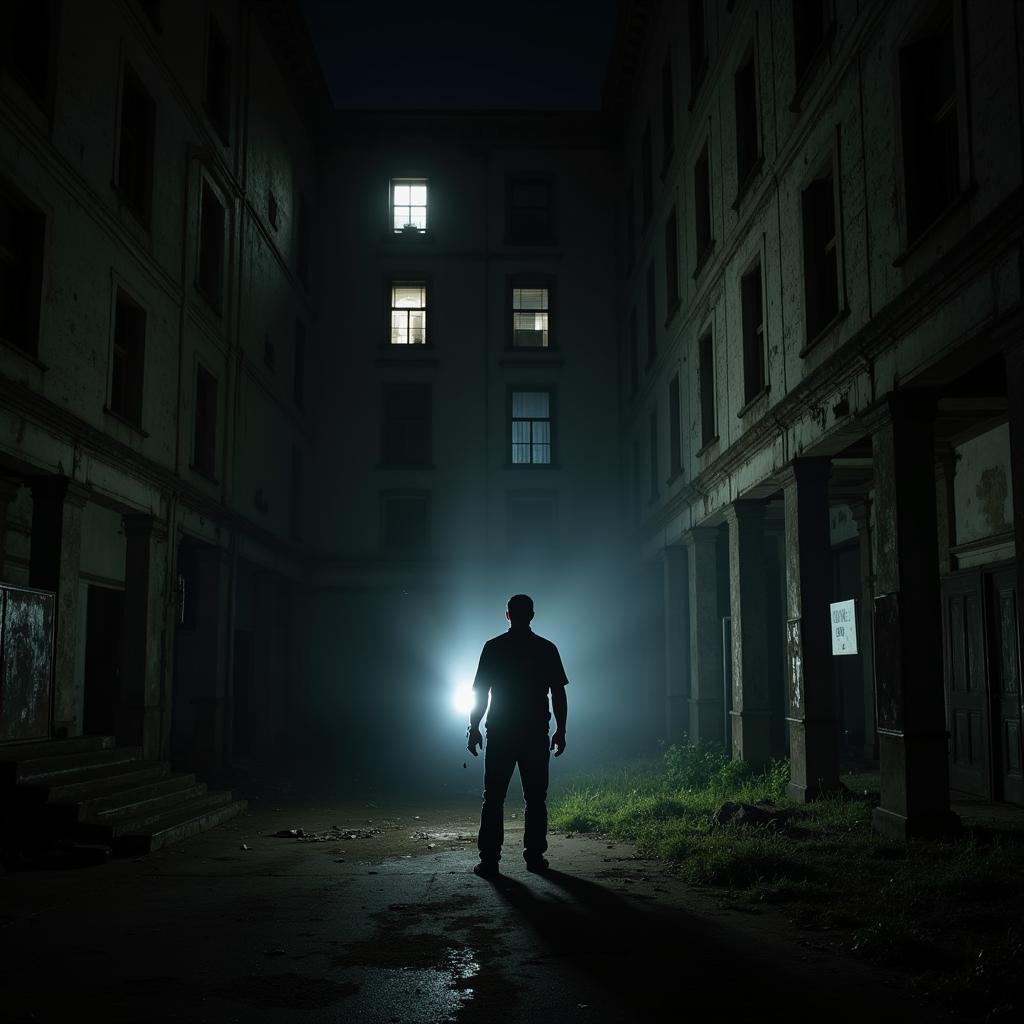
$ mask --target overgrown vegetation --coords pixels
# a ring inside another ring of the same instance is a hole
[[[1024,980],[1024,837],[973,829],[947,841],[896,842],[882,838],[871,827],[871,809],[879,803],[875,777],[847,776],[845,792],[806,805],[787,800],[788,762],[774,762],[761,774],[729,758],[717,747],[700,745],[669,747],[660,760],[630,764],[613,771],[574,780],[552,799],[551,827],[570,832],[607,834],[635,843],[642,854],[668,860],[693,884],[724,887],[749,904],[784,903],[795,923],[852,952],[913,975],[916,983],[960,1011],[975,1013],[983,1007],[1001,1017],[1020,1013]],[[764,825],[716,824],[713,815],[728,801],[785,809],[784,822]]]

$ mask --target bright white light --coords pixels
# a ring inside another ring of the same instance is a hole
[[[471,713],[475,705],[475,697],[471,683],[462,683],[457,686],[452,695],[452,705],[455,711],[462,715],[467,715]]]

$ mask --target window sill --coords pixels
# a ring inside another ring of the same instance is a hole
[[[683,470],[681,466],[675,468],[664,484],[668,487],[672,487],[683,475]]]
[[[701,457],[717,446],[719,442],[720,438],[718,434],[716,434],[703,444],[703,446],[696,453],[697,457]]]
[[[737,412],[737,418],[741,419],[745,416],[756,406],[762,403],[767,397],[771,389],[770,384],[765,384],[758,392],[749,399],[746,402]]]
[[[422,243],[433,240],[433,234],[427,230],[421,231],[392,231],[386,232],[384,238],[390,241],[417,242]]]
[[[220,481],[215,476],[212,471],[208,470],[193,463],[189,463],[189,469],[198,476],[210,484],[219,485]]]
[[[712,238],[705,246],[703,250],[697,257],[695,268],[691,276],[694,281],[697,281],[708,262],[715,249],[716,242]]]
[[[947,204],[924,230],[911,242],[902,251],[892,262],[892,267],[901,268],[919,251],[926,245],[930,238],[947,218],[959,209],[967,205],[973,198],[977,191],[977,183],[971,183],[956,196],[951,202]]]
[[[738,212],[747,194],[752,191],[754,184],[759,180],[763,166],[764,160],[763,154],[758,156],[738,186],[736,197],[731,205],[733,210]]]
[[[103,408],[104,413],[128,427],[144,439],[150,436],[140,425],[122,414],[105,405]]]
[[[547,463],[513,463],[509,461],[504,464],[505,470],[536,472],[556,471],[561,469],[561,465],[555,462]]]
[[[828,323],[811,338],[807,341],[803,348],[798,351],[798,358],[804,358],[828,336],[848,315],[849,311],[848,307],[843,307],[836,313]]]
[[[111,186],[117,197],[119,211],[128,214],[140,230],[144,232],[147,236],[151,236],[151,214],[138,209],[126,195],[117,182],[112,179]]]
[[[664,328],[668,328],[681,308],[681,297],[676,297],[667,311],[665,320],[663,324]]]
[[[829,52],[836,33],[836,23],[834,19],[826,29],[818,46],[810,58],[806,67],[798,80],[793,96],[789,102],[788,109],[794,113],[800,113],[807,94],[827,53]]]
[[[15,342],[0,336],[0,346],[5,350],[15,354],[25,361],[43,372],[47,372],[49,367],[38,359],[35,355],[20,346]]]

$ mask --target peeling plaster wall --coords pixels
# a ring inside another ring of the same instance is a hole
[[[954,480],[954,501],[956,524],[956,551],[959,568],[965,568],[1013,557],[1014,545],[1012,534],[1013,515],[1009,437],[1008,427],[1003,425],[955,447],[956,469]]]

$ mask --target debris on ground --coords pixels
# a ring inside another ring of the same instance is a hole
[[[304,830],[300,828],[295,828],[293,829],[282,829],[274,833],[273,836],[279,838],[300,838],[304,837]]]
[[[725,802],[712,816],[713,822],[718,825],[729,824],[739,824],[760,826],[785,824],[792,815],[792,811],[764,802],[753,804],[738,802]]]
[[[241,843],[239,848],[243,851],[247,851],[250,849],[248,845],[245,842]]]

